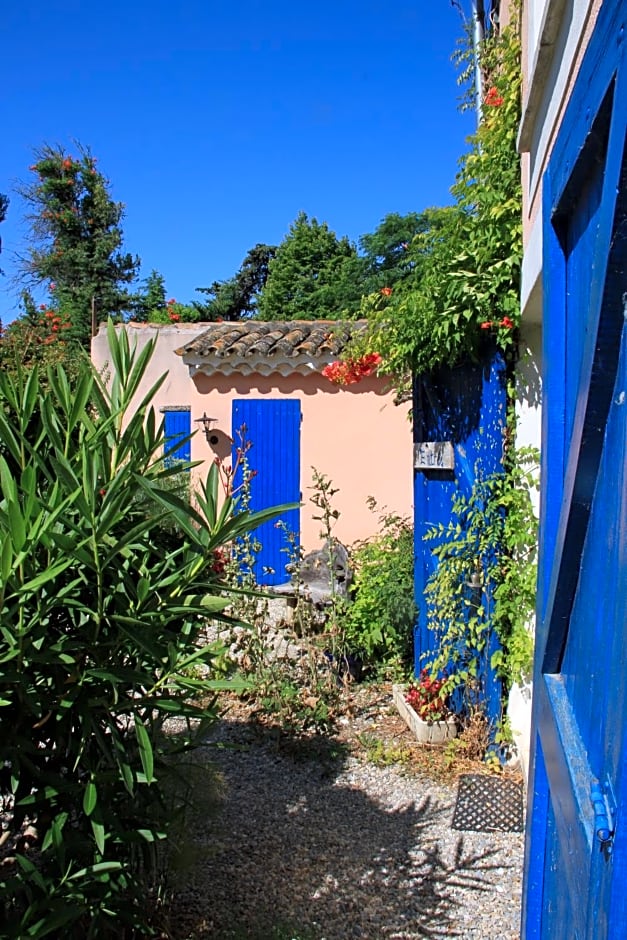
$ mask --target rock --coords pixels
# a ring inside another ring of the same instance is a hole
[[[348,551],[344,545],[334,539],[332,553],[328,541],[324,544],[323,548],[309,553],[304,557],[297,576],[293,576],[289,583],[272,588],[274,594],[292,595],[300,590],[314,605],[321,606],[329,603],[333,592],[342,597],[347,597],[353,573],[350,568]]]

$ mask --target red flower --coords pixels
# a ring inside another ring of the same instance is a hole
[[[167,302],[168,305],[172,305],[176,303],[176,301],[174,298],[170,298]]]
[[[480,324],[480,328],[484,330],[491,329],[493,325],[492,321],[485,321]]]
[[[349,359],[343,362],[333,362],[324,367],[321,374],[335,384],[342,385],[354,384],[360,381],[361,379],[374,373],[377,367],[382,362],[382,357],[377,353],[366,354],[358,359]]]
[[[442,691],[445,681],[444,679],[434,679],[430,677],[428,670],[422,670],[419,679],[414,682],[407,692],[405,698],[408,703],[422,719],[427,721],[440,720],[448,715],[447,703]]]
[[[513,322],[509,317],[505,317],[500,321],[500,325],[506,328],[510,329],[514,327],[514,323]]]
[[[226,565],[226,559],[223,549],[218,548],[213,551],[213,559],[209,569],[215,574],[220,575],[224,573]]]
[[[490,107],[497,107],[501,106],[504,102],[504,98],[500,95],[496,86],[492,86],[488,91],[485,97],[485,104]]]
[[[169,314],[169,318],[171,322],[176,322],[180,321],[180,316],[178,313],[172,312]]]
[[[387,297],[391,296],[392,292],[393,292],[392,288],[388,287],[384,287],[379,291],[382,295]]]

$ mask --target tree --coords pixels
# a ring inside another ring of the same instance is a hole
[[[28,291],[23,291],[20,305],[21,311],[20,316],[0,331],[0,371],[15,378],[38,367],[41,387],[48,387],[47,368],[63,366],[73,387],[82,371],[90,365],[85,352],[69,340],[70,324],[54,307],[44,304],[37,306]]]
[[[138,271],[139,259],[121,250],[123,236],[120,224],[123,217],[123,204],[114,202],[110,195],[108,181],[96,168],[96,161],[89,150],[80,146],[76,157],[69,155],[60,146],[45,145],[35,152],[36,160],[31,168],[38,180],[18,190],[30,208],[31,247],[23,263],[24,274],[31,283],[49,283],[57,308],[70,319],[72,337],[87,346],[92,333],[92,309],[98,317],[111,316],[115,318],[132,308],[134,297],[125,286],[132,283]]]
[[[329,228],[326,222],[321,224],[313,217],[310,221],[305,212],[300,212],[270,263],[267,281],[258,299],[258,317],[263,320],[320,319],[336,319],[342,317],[353,317],[358,311],[363,288],[363,264],[355,248],[346,237],[339,238]]]
[[[366,234],[360,237],[359,244],[362,253],[367,283],[365,292],[368,293],[386,287],[394,288],[402,281],[406,281],[415,270],[416,258],[413,243],[416,236],[427,231],[431,223],[429,212],[411,212],[405,215],[390,213],[384,217],[373,233]]]
[[[270,262],[275,256],[277,250],[275,246],[258,243],[248,252],[236,274],[231,278],[224,281],[215,281],[210,287],[198,288],[198,291],[213,298],[205,303],[194,301],[193,305],[197,309],[202,320],[213,321],[219,320],[236,321],[253,317],[257,311],[257,300],[267,281]]]
[[[140,322],[145,322],[149,320],[151,315],[154,311],[166,311],[166,298],[165,277],[153,268],[150,274],[143,282],[143,289],[135,303],[133,319]]]

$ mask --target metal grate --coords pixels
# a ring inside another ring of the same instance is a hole
[[[477,774],[460,775],[458,783],[458,791],[452,824],[452,828],[457,830],[489,832],[493,831],[522,832],[524,825],[522,784],[507,778]]]

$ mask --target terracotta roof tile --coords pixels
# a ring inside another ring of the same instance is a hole
[[[282,364],[281,372],[292,362],[294,367],[309,362],[318,364],[331,361],[340,355],[352,334],[363,331],[367,321],[296,321],[276,322],[249,321],[236,323],[226,322],[209,324],[201,334],[176,351],[187,361],[199,365],[212,363],[215,368],[228,365],[234,370],[238,368],[237,363],[252,365],[253,361],[264,365],[263,371],[271,370],[273,363]]]

